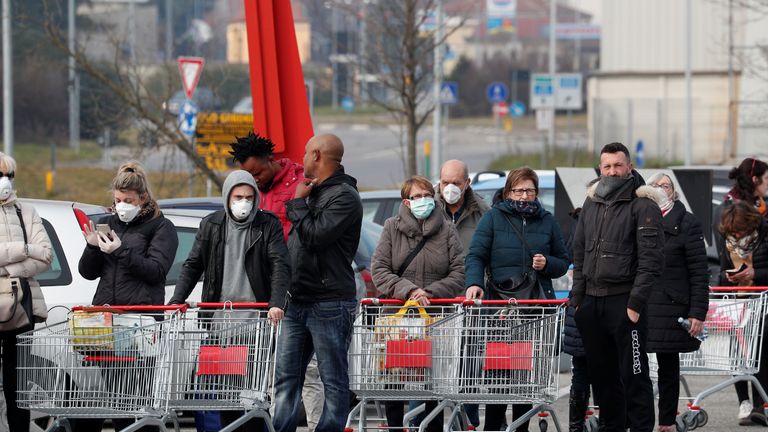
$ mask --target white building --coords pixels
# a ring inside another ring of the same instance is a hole
[[[644,144],[646,157],[678,161],[684,161],[686,136],[686,83],[684,77],[686,54],[686,0],[602,0],[602,37],[599,72],[588,80],[588,106],[590,138],[595,150],[612,141],[625,142],[632,150],[641,139]],[[733,25],[729,26],[729,0],[698,1],[692,3],[692,82],[693,162],[697,164],[725,162],[751,155],[768,154],[768,80],[759,77],[751,68],[756,67],[768,74],[768,64],[763,56],[761,64],[754,58],[747,62],[742,54],[758,43],[766,44],[768,20],[749,8],[733,6]],[[729,104],[735,124],[732,144],[729,138]],[[732,35],[733,55],[729,56],[729,27]],[[732,62],[733,78],[729,80],[729,57]]]

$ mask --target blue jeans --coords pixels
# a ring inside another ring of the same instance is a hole
[[[348,360],[347,356],[352,334],[352,325],[357,302],[353,299],[346,300],[311,303],[290,303],[282,322],[276,358],[275,398],[273,424],[276,432],[295,432],[300,398],[307,366],[314,352],[316,355],[320,377],[323,383],[325,400],[322,413],[316,428],[316,432],[338,432],[344,429],[349,410],[349,389]]]

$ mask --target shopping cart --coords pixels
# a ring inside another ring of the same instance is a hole
[[[159,426],[164,432],[167,421],[173,421],[175,430],[179,429],[177,419],[167,410],[167,401],[156,398],[158,379],[168,372],[157,359],[168,351],[169,339],[165,337],[180,320],[187,305],[172,306],[124,306],[76,307],[72,309],[67,321],[35,329],[17,336],[18,365],[17,404],[20,408],[36,411],[57,418],[50,431],[61,427],[70,432],[72,428],[68,420],[74,418],[133,418],[137,421],[123,431],[134,431],[145,425]]]
[[[169,408],[174,411],[237,411],[245,413],[221,431],[231,431],[253,419],[262,418],[269,429],[273,431],[269,413],[271,402],[271,388],[274,377],[274,365],[276,344],[280,326],[271,322],[267,315],[268,303],[202,303],[192,304],[196,307],[183,316],[179,325],[174,327],[167,354],[159,359],[167,375],[158,397],[168,401]]]
[[[383,401],[425,401],[438,399],[432,389],[434,368],[433,354],[438,346],[440,352],[452,353],[456,359],[460,351],[460,340],[453,338],[441,338],[432,333],[432,327],[441,322],[459,319],[460,302],[464,299],[430,299],[430,306],[422,307],[417,302],[392,299],[362,299],[360,312],[353,325],[353,332],[349,355],[349,371],[350,387],[361,401],[349,414],[347,426],[354,424],[356,417],[359,431],[367,429],[367,410],[369,403]],[[425,410],[423,405],[404,415],[403,425],[408,425],[411,419]],[[441,404],[437,409],[427,414],[420,426],[420,431],[443,409]],[[379,415],[381,411],[377,404]]]
[[[687,408],[677,419],[678,430],[692,430],[705,425],[708,420],[708,413],[700,406],[706,398],[741,381],[750,382],[760,394],[764,401],[768,401],[768,396],[754,374],[758,371],[761,353],[761,339],[768,305],[766,301],[767,295],[765,287],[711,287],[710,292],[709,307],[704,325],[709,336],[702,342],[698,351],[680,354],[680,366],[681,382],[688,400]],[[704,390],[693,396],[684,375],[699,376],[723,376],[724,380],[715,385]],[[651,376],[657,375],[658,366],[653,355],[649,357]],[[762,406],[768,416],[768,402]]]
[[[460,320],[448,320],[436,323],[431,330],[432,336],[443,340],[454,339],[454,344],[460,341],[462,350],[456,355],[452,352],[442,350],[442,345],[434,355],[433,391],[445,400],[447,405],[452,406],[452,413],[447,422],[449,426],[468,424],[462,406],[468,403],[497,404],[531,404],[532,408],[525,414],[508,425],[507,431],[512,431],[535,416],[539,417],[539,426],[543,432],[549,427],[545,417],[551,414],[556,428],[560,430],[552,404],[557,399],[558,381],[559,350],[564,319],[564,300],[520,300],[516,301],[477,300],[465,302]]]

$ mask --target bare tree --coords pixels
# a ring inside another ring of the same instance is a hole
[[[136,119],[139,128],[149,130],[157,137],[159,142],[170,144],[187,156],[197,170],[220,187],[222,182],[217,173],[209,168],[203,158],[196,154],[195,150],[189,143],[188,139],[181,133],[173,115],[164,108],[163,104],[174,91],[177,86],[171,79],[175,74],[175,64],[166,64],[161,66],[163,79],[159,89],[157,83],[151,86],[147,68],[130,61],[124,53],[125,41],[118,34],[108,34],[115,51],[110,61],[96,60],[88,57],[79,47],[73,51],[69,50],[65,30],[59,25],[63,2],[44,0],[44,12],[41,24],[53,47],[74,58],[80,74],[84,74],[108,90],[114,99],[111,103],[120,107],[118,115],[129,115]],[[110,29],[99,29],[106,32]]]
[[[439,0],[397,0],[361,1],[355,2],[336,0],[335,5],[360,21],[360,27],[364,29],[366,40],[365,49],[347,58],[360,75],[371,74],[377,76],[377,84],[388,91],[381,93],[371,91],[364,87],[369,100],[388,111],[404,131],[401,147],[405,147],[404,169],[407,177],[417,174],[417,138],[419,130],[426,122],[435,107],[432,97],[434,54],[435,49],[442,48],[446,39],[463,25],[468,13],[463,14],[450,25],[443,25],[443,36],[439,40],[436,36],[435,9]],[[473,2],[465,2],[468,11],[474,8]]]

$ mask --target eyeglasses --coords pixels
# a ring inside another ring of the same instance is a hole
[[[652,185],[655,188],[660,188],[665,190],[666,191],[671,191],[672,189],[672,185],[668,183],[660,183]]]
[[[433,198],[433,195],[431,194],[417,194],[419,195],[414,195],[409,197],[410,200],[415,200],[427,198]]]
[[[513,195],[520,196],[526,195],[529,196],[535,196],[537,193],[536,189],[512,189],[510,190]]]
[[[0,178],[4,177],[8,177],[10,179],[14,179],[15,175],[15,172],[13,171],[5,173],[1,172],[0,173]]]

